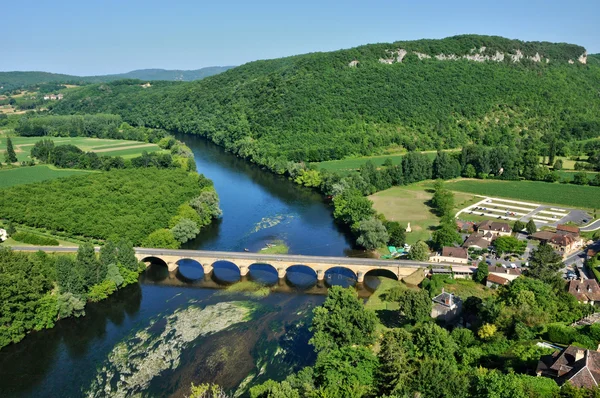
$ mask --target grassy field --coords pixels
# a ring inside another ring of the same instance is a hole
[[[574,170],[574,166],[576,162],[579,162],[576,160],[572,160],[567,157],[561,156],[556,156],[555,161],[560,159],[563,163],[563,170]],[[588,157],[589,156],[581,155],[583,156],[579,156],[580,162],[586,161]],[[543,161],[544,157],[540,157],[540,164],[546,165]],[[549,165],[550,168],[554,165]]]
[[[86,152],[96,152],[100,155],[111,156],[120,156],[126,158],[130,158],[138,156],[144,151],[149,152],[154,152],[162,150],[157,145],[136,141],[109,139],[103,139],[84,137],[22,137],[16,136],[11,138],[19,162],[30,160],[30,152],[36,142],[42,139],[50,139],[54,141],[56,145],[74,145]],[[0,137],[0,158],[3,159],[6,146],[6,137]]]
[[[387,159],[391,159],[394,165],[401,163],[404,153],[397,154],[379,155],[364,157],[350,158],[346,159],[314,163],[312,164],[316,165],[318,170],[323,169],[330,171],[343,172],[353,171],[358,169],[369,160],[377,167],[382,166]],[[436,152],[423,152],[432,160],[436,157]]]
[[[463,179],[445,183],[447,188],[456,191],[489,196],[493,196],[541,203],[561,205],[571,207],[576,207],[586,209],[595,209],[600,207],[600,188],[588,186],[528,181],[472,180]]]
[[[433,195],[429,190],[431,182],[423,182],[407,186],[394,187],[384,191],[379,192],[369,197],[374,203],[374,208],[377,212],[382,213],[389,221],[397,221],[405,228],[410,221],[412,232],[406,234],[407,244],[413,244],[419,240],[429,240],[434,229],[439,223],[439,218],[435,215],[427,204]],[[474,195],[462,193],[455,193],[455,203],[456,211],[476,202],[479,200]]]
[[[17,168],[0,170],[0,188],[4,188],[16,185],[37,182],[87,173],[90,171],[76,170],[66,170],[58,169],[45,165],[37,165],[39,166],[27,167],[19,167]]]

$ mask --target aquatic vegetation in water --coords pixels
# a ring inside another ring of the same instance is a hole
[[[277,240],[270,244],[265,248],[261,249],[260,253],[265,254],[286,254],[289,252],[289,248],[283,240]]]
[[[288,223],[292,221],[296,216],[293,214],[280,214],[270,217],[263,217],[255,226],[251,233],[257,232],[261,230],[273,227],[283,222]]]
[[[221,295],[237,293],[242,293],[247,296],[259,298],[265,297],[269,295],[271,291],[270,288],[259,283],[252,281],[241,281],[229,286],[224,290],[216,294]]]
[[[176,369],[179,365],[182,351],[196,338],[224,330],[233,325],[249,320],[254,307],[243,302],[222,302],[205,308],[193,306],[177,311],[171,315],[154,321],[146,328],[139,331],[133,336],[115,346],[102,368],[98,370],[98,374],[86,394],[89,397],[128,397],[139,393],[148,387],[152,379],[168,369]]]

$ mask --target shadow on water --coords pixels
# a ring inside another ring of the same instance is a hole
[[[2,372],[0,379],[0,389],[3,397],[14,396],[42,396],[53,391],[65,391],[64,385],[73,383],[79,389],[77,382],[79,378],[87,379],[94,376],[97,364],[89,359],[90,347],[106,340],[114,328],[123,328],[128,320],[132,322],[139,310],[142,299],[142,289],[138,283],[117,292],[101,303],[91,303],[86,306],[86,317],[59,320],[53,329],[30,333],[22,342],[2,348],[0,359],[0,368]],[[62,368],[56,368],[55,363],[66,357],[71,365],[63,364],[68,370],[73,364],[78,373],[65,375]],[[43,381],[46,381],[46,392],[31,391]]]

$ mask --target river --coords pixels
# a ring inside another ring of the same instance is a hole
[[[278,379],[314,361],[308,328],[312,309],[323,302],[326,286],[315,286],[306,292],[282,282],[270,289],[261,289],[262,295],[234,292],[202,279],[193,283],[180,275],[174,278],[161,265],[153,265],[140,279],[139,284],[125,288],[103,302],[87,305],[85,317],[60,321],[53,329],[29,334],[21,343],[3,348],[0,352],[0,397],[30,397],[129,396],[133,395],[182,397],[189,393],[190,383],[215,382],[232,392],[243,393],[247,386],[271,378]],[[274,175],[228,153],[199,137],[179,136],[193,150],[198,171],[213,180],[221,202],[223,217],[207,228],[193,241],[186,244],[185,248],[230,251],[257,251],[277,239],[286,242],[290,253],[312,255],[361,255],[352,250],[347,237],[334,224],[330,208],[316,192],[298,186],[282,177]],[[180,272],[198,272],[197,264],[183,264]],[[338,275],[341,284],[348,281],[342,276]],[[297,276],[303,281],[301,271]]]

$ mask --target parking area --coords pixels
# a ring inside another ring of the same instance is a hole
[[[539,228],[544,226],[553,227],[559,224],[564,224],[570,222],[580,225],[590,222],[590,215],[581,210],[521,201],[499,198],[483,197],[482,200],[461,210],[457,214],[457,219],[462,213],[495,219],[509,221],[513,222],[519,220],[523,222],[527,222],[532,219]]]

